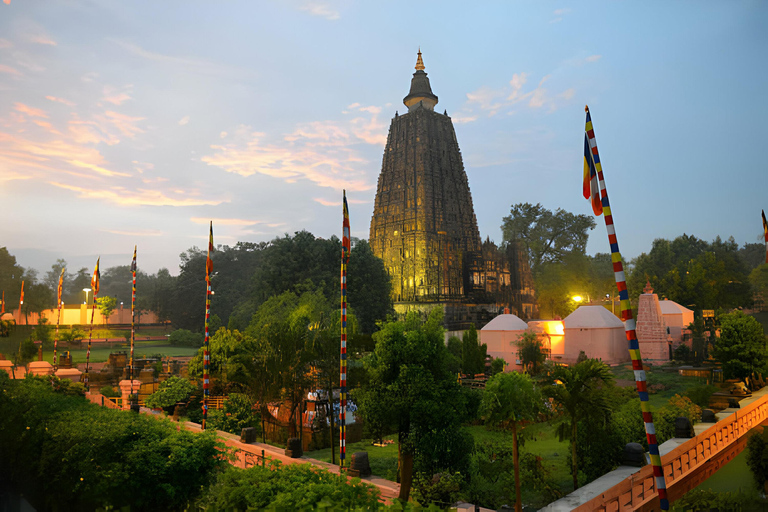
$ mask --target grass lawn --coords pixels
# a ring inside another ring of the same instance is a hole
[[[649,400],[651,405],[656,409],[665,405],[675,394],[684,395],[687,390],[693,387],[701,386],[707,384],[707,379],[703,378],[682,376],[676,371],[664,371],[660,369],[651,369],[646,371],[646,379],[649,387],[655,384],[663,384],[667,389],[653,393],[649,393]],[[633,371],[625,366],[611,368],[614,376],[618,380],[628,380],[633,382],[632,386],[634,389],[634,375]]]
[[[395,441],[382,447],[374,446],[372,440],[365,440],[355,443],[347,444],[347,465],[353,453],[364,451],[368,452],[369,463],[373,474],[391,481],[396,481],[397,471],[398,447],[396,440],[397,436],[392,434],[384,439]],[[326,462],[331,462],[331,451],[329,447],[325,449],[308,452],[304,452],[306,456]],[[338,465],[338,446],[335,446],[336,458],[336,462]]]

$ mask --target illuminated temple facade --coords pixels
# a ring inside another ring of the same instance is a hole
[[[392,280],[392,292],[396,310],[400,313],[413,309],[425,311],[436,305],[445,307],[447,327],[460,329],[472,322],[480,327],[505,307],[522,318],[533,318],[535,311],[532,277],[523,253],[513,245],[500,250],[491,241],[481,242],[467,178],[451,118],[445,113],[434,112],[439,98],[433,94],[420,51],[409,93],[403,100],[409,112],[392,118],[382,163],[369,236],[372,251],[383,260]]]

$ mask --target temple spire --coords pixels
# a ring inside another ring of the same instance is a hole
[[[423,71],[425,68],[422,58],[422,54],[419,46],[417,61],[415,68],[418,71]]]

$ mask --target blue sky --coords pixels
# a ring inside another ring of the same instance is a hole
[[[403,107],[419,45],[438,103],[454,120],[482,236],[501,242],[500,223],[513,203],[529,202],[589,215],[590,204],[581,197],[584,104],[590,105],[622,252],[627,260],[649,250],[653,239],[689,233],[704,239],[733,236],[739,244],[760,241],[760,209],[767,208],[765,147],[768,140],[768,2],[482,2],[369,2],[331,1],[125,2],[0,0],[0,200],[2,204],[2,242],[22,265],[47,270],[58,256],[68,260],[71,269],[92,265],[100,253],[103,267],[129,264],[134,243],[139,245],[139,266],[150,273],[162,266],[177,274],[179,253],[194,245],[205,246],[208,221],[213,218],[216,244],[266,240],[304,228],[323,238],[339,233],[341,189],[348,189],[353,236],[367,238],[376,185],[390,119]],[[590,253],[609,251],[601,218],[587,245]]]

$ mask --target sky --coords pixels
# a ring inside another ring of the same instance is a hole
[[[102,268],[129,264],[136,243],[140,268],[152,274],[163,266],[178,274],[179,254],[193,246],[206,247],[209,221],[213,220],[216,245],[265,241],[304,229],[324,238],[341,234],[341,190],[347,189],[353,237],[367,238],[378,176],[391,117],[403,111],[419,47],[441,112],[452,116],[468,177],[481,236],[501,243],[501,222],[513,204],[526,202],[591,216],[590,204],[581,197],[585,103],[590,106],[620,247],[626,260],[650,250],[653,239],[690,234],[706,240],[733,237],[739,245],[761,240],[760,209],[768,209],[766,149],[768,142],[768,1],[593,2],[388,2],[299,0],[267,1],[186,1],[0,0],[0,241],[22,266],[45,272],[59,257],[68,260],[70,270],[93,266],[100,255]],[[586,247],[589,254],[610,251],[601,218]]]

